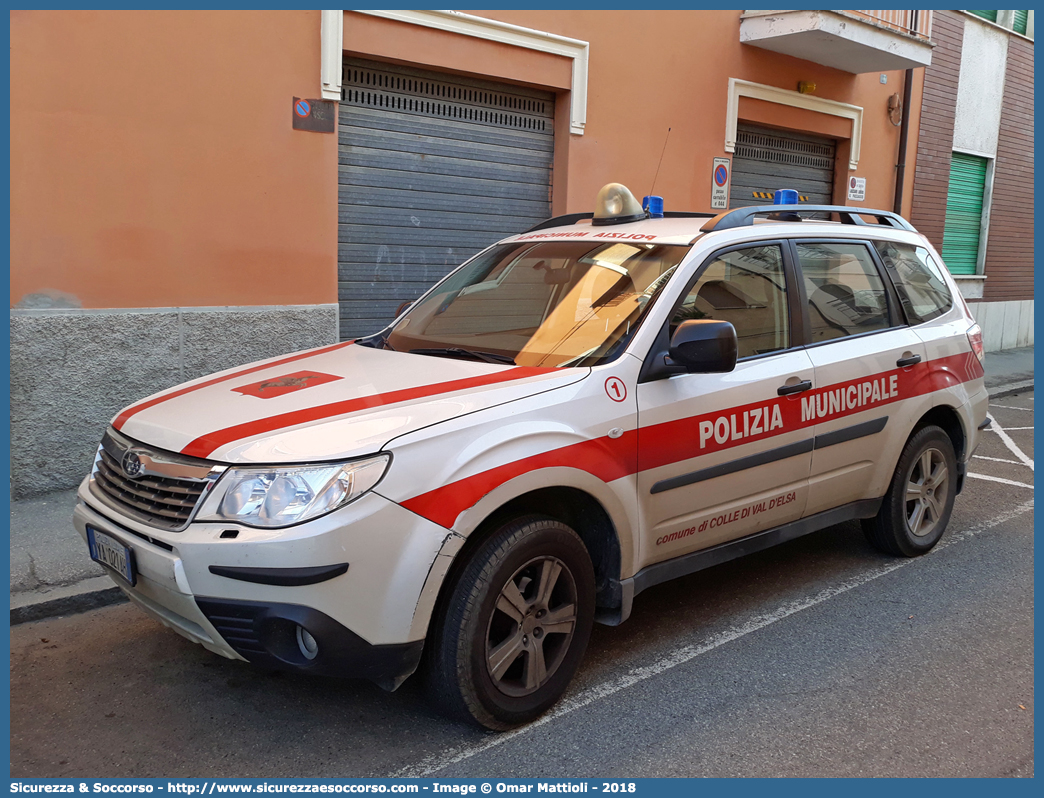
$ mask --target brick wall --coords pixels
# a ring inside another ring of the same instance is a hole
[[[932,38],[937,44],[932,54],[932,65],[926,69],[922,102],[920,126],[914,182],[913,203],[910,218],[915,227],[927,236],[935,247],[941,251],[945,219],[946,205],[964,29],[964,20],[960,15],[949,11],[936,11],[933,19]]]
[[[988,301],[1033,299],[1034,161],[1034,66],[1033,43],[1012,35],[1009,40],[1005,82],[985,266],[986,279],[983,299]]]

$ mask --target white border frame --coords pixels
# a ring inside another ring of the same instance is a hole
[[[724,150],[729,153],[735,153],[738,119],[738,107],[741,96],[789,106],[846,119],[852,122],[849,159],[849,169],[853,171],[857,169],[860,155],[863,113],[862,107],[805,94],[768,85],[755,83],[735,78],[729,78],[727,113]]]
[[[354,12],[501,43],[570,58],[572,62],[572,74],[570,103],[570,133],[583,136],[586,122],[589,52],[589,42],[454,11],[426,10],[422,11],[372,10],[351,10]],[[343,39],[343,10],[321,11],[321,79],[323,99],[340,100]]]

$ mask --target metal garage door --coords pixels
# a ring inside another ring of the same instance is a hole
[[[343,96],[339,112],[339,174],[338,241],[339,297],[342,340],[376,332],[392,319],[401,302],[417,298],[438,279],[491,242],[522,231],[550,215],[554,97],[552,93],[353,59],[344,61]]]
[[[732,167],[730,208],[771,203],[772,196],[776,189],[787,188],[797,190],[804,204],[832,204],[834,165],[836,146],[835,140],[815,136],[769,129],[741,123],[738,127],[736,145]]]

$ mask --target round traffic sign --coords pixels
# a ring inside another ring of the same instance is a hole
[[[294,107],[295,113],[298,117],[304,118],[308,116],[310,112],[310,104],[305,100],[301,99],[296,102]]]
[[[728,179],[728,173],[726,167],[719,163],[714,172],[714,179],[717,186],[722,187],[725,185]]]

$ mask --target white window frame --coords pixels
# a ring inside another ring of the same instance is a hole
[[[589,42],[455,11],[437,10],[411,11],[385,10],[351,10],[356,13],[407,23],[565,57],[572,60],[570,107],[570,133],[583,136],[586,122],[589,56]],[[323,99],[341,100],[341,82],[344,10],[321,11],[321,80]]]
[[[738,122],[739,101],[741,97],[746,97],[839,117],[849,120],[852,126],[851,131],[849,162],[849,170],[857,170],[860,154],[862,130],[863,111],[862,107],[775,87],[734,78],[729,78],[727,113],[726,112],[725,152],[735,153]]]

